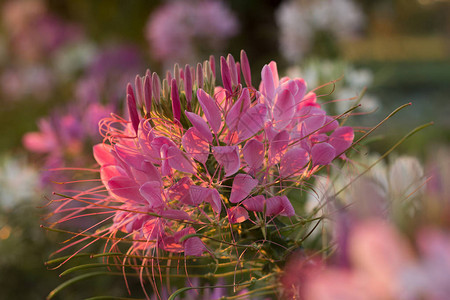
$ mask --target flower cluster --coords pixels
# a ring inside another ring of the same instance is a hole
[[[258,90],[252,86],[249,64],[245,52],[241,52],[241,62],[237,64],[231,55],[220,58],[220,68],[223,86],[214,87],[215,71],[213,58],[194,69],[188,65],[182,70],[176,65],[173,75],[169,72],[162,84],[156,73],[136,77],[135,88],[127,86],[127,100],[130,121],[116,118],[104,121],[102,125],[107,142],[94,146],[94,155],[100,166],[101,179],[110,194],[106,200],[116,210],[113,223],[105,232],[112,233],[122,232],[133,238],[132,251],[139,250],[149,253],[157,248],[172,252],[183,252],[187,255],[200,255],[209,249],[195,233],[204,232],[205,228],[249,221],[257,224],[267,217],[295,216],[295,210],[286,193],[294,186],[298,186],[321,167],[329,165],[336,157],[345,157],[344,152],[352,145],[354,134],[352,128],[339,126],[337,117],[328,116],[318,103],[314,92],[307,92],[306,83],[300,78],[279,78],[275,61],[265,65],[261,72],[262,80]],[[241,87],[244,81],[248,87]]]

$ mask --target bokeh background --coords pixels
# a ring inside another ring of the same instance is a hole
[[[60,170],[55,181],[55,168],[93,166],[90,147],[100,140],[96,127],[97,121],[112,111],[121,113],[127,82],[134,83],[136,74],[143,74],[149,69],[165,76],[177,61],[181,67],[208,59],[211,53],[217,57],[230,53],[239,58],[240,49],[245,49],[249,58],[254,82],[259,82],[261,67],[271,60],[276,60],[281,74],[304,77],[311,88],[324,84],[322,101],[330,103],[328,107],[332,113],[340,113],[351,107],[362,90],[367,88],[360,107],[351,124],[362,127],[372,126],[397,107],[412,101],[412,106],[400,112],[380,128],[369,147],[371,151],[381,153],[416,126],[433,121],[434,125],[410,138],[397,149],[397,153],[415,155],[425,162],[436,148],[449,146],[450,136],[450,0],[325,0],[321,1],[291,0],[233,0],[227,1],[175,0],[159,1],[83,0],[71,1],[49,0],[2,0],[0,4],[1,13],[0,34],[0,299],[42,299],[61,282],[57,271],[48,271],[44,264],[50,254],[61,247],[56,236],[39,228],[48,209],[43,207],[52,190],[58,190],[58,182],[68,180]],[[62,293],[60,299],[80,299],[106,287],[118,296],[127,294],[121,279],[92,279]]]

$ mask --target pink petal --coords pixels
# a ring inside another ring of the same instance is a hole
[[[29,132],[31,133],[26,133],[23,138],[23,143],[25,147],[26,148],[32,152],[43,153],[51,152],[55,147],[55,141],[47,135],[40,132]],[[94,147],[94,156],[95,154],[95,145]],[[104,144],[100,144],[98,145],[102,145]]]
[[[195,185],[191,185],[189,188],[190,201],[189,205],[197,206],[202,203],[205,199],[209,197],[210,191],[210,189],[208,188]]]
[[[307,86],[305,80],[301,78],[297,78],[293,80],[297,86],[297,91],[294,95],[294,98],[297,105],[301,100],[303,100],[305,95]]]
[[[164,206],[164,202],[162,198],[162,193],[161,186],[159,182],[147,182],[141,186],[139,190],[142,196],[148,201],[150,209],[151,208],[158,208]]]
[[[284,216],[293,216],[295,215],[295,211],[287,197],[284,195],[280,196],[277,196],[266,199],[266,215],[271,216],[279,215]]]
[[[285,89],[276,94],[274,101],[273,112],[273,120],[275,129],[280,130],[286,127],[291,121],[295,113],[294,98],[289,90]]]
[[[221,205],[220,195],[216,189],[211,189],[210,192],[209,196],[205,201],[211,204],[213,210],[218,214],[220,214],[221,210],[222,204]]]
[[[288,196],[282,195],[281,198],[283,209],[280,215],[290,217],[288,216],[293,216],[295,215],[295,211],[291,203],[287,197]]]
[[[134,149],[118,144],[117,143],[114,147],[115,152],[119,158],[129,166],[130,166],[138,170],[140,170],[142,165],[143,160],[144,162],[144,157],[135,149]]]
[[[265,200],[265,197],[262,195],[258,195],[254,197],[251,197],[243,201],[242,203],[246,209],[250,211],[263,212]]]
[[[185,110],[186,115],[195,128],[196,128],[205,140],[209,142],[212,142],[213,138],[211,131],[208,125],[203,119],[203,118],[194,113],[186,111]]]
[[[234,179],[232,186],[231,194],[229,199],[231,203],[235,203],[239,202],[247,197],[254,188],[258,185],[258,181],[247,174],[237,174]]]
[[[103,166],[107,164],[116,164],[116,160],[114,156],[114,155],[111,154],[112,146],[111,146],[107,144],[100,143],[102,144],[97,144],[93,146],[93,154],[95,159],[100,166]]]
[[[190,196],[189,190],[193,183],[192,182],[189,178],[190,177],[183,177],[177,182],[168,189],[167,192],[169,201],[178,201],[182,203],[190,205],[194,205]]]
[[[199,131],[195,128],[189,128],[183,136],[182,140],[182,144],[187,154],[192,156],[192,157],[200,162],[204,163],[207,161],[209,154],[209,143],[205,140],[204,140]]]
[[[156,151],[160,152],[163,145],[166,145],[168,149],[168,147],[177,147],[177,145],[172,141],[166,137],[157,137],[152,140],[151,147]]]
[[[282,78],[280,86],[281,91],[282,90],[289,90],[294,98],[294,104],[295,102],[295,96],[298,92],[298,87],[295,81],[286,78]]]
[[[305,167],[309,160],[309,155],[307,151],[300,147],[296,147],[287,151],[282,158],[280,162],[280,177],[286,177],[291,176],[300,172]]]
[[[206,251],[206,247],[203,243],[200,238],[196,237],[192,237],[187,239],[184,243],[184,252],[186,256],[200,256]]]
[[[160,168],[162,177],[163,176],[171,176],[172,172],[172,170],[171,165],[170,167],[167,157],[168,159],[168,150],[169,146],[167,144],[163,144],[160,149],[161,161],[161,166]]]
[[[259,132],[263,128],[267,113],[267,107],[263,104],[257,104],[246,111],[242,116],[238,124],[238,134],[240,141],[245,140],[251,137]]]
[[[251,169],[255,170],[259,168],[263,163],[264,157],[264,145],[260,142],[254,139],[250,139],[252,140],[247,141],[243,149],[243,153],[244,159],[247,164]]]
[[[217,213],[220,213],[222,204],[221,206],[220,196],[217,190],[199,186],[193,185],[189,187],[189,190],[190,198],[193,204],[194,205],[198,205],[203,202],[207,202],[211,204],[212,209]]]
[[[230,223],[233,224],[237,223],[241,223],[247,220],[249,217],[247,210],[240,206],[234,206],[236,207],[231,207],[228,211],[228,218]]]
[[[322,115],[314,115],[305,119],[302,124],[303,125],[305,130],[304,132],[304,136],[307,136],[313,133],[317,133],[320,128],[325,124],[326,116]]]
[[[119,197],[127,199],[134,202],[142,203],[147,201],[141,196],[139,190],[140,186],[133,180],[128,177],[124,176],[117,176],[112,178],[108,181],[107,186],[109,188],[110,192]]]
[[[148,159],[153,163],[160,164],[160,153],[159,148],[157,148],[152,145],[154,137],[150,123],[144,119],[142,119],[140,124],[138,132],[138,142],[141,149],[141,153]]]
[[[285,152],[288,146],[289,140],[289,134],[285,129],[274,136],[270,143],[268,156],[269,154],[269,164],[274,164],[278,163]]]
[[[225,171],[225,175],[226,177],[230,176],[234,174],[239,170],[240,166],[239,150],[238,146],[214,146],[213,149],[213,154],[218,163],[224,167]]]
[[[263,195],[259,195],[245,200],[241,203],[250,211],[263,212],[264,210],[264,204],[266,207],[266,215],[269,216],[281,215],[284,216],[295,216],[295,211],[287,197],[285,195],[281,196],[277,196],[266,199]]]
[[[244,88],[239,98],[228,112],[226,118],[226,122],[229,129],[233,131],[237,129],[237,126],[241,118],[242,114],[246,112],[249,108],[251,103],[250,96],[249,92],[247,88]]]
[[[185,153],[184,153],[179,149],[176,147],[169,147],[167,150],[167,159],[170,166],[171,167],[179,171],[194,174],[196,173],[196,170],[194,166],[194,162],[188,159]]]
[[[336,151],[334,147],[327,143],[318,143],[313,146],[311,150],[311,159],[313,163],[313,166],[320,165],[328,165],[336,156]]]
[[[143,161],[141,165],[141,169],[140,170],[146,175],[147,181],[152,181],[159,182],[160,185],[162,185],[162,181],[160,172],[159,171],[151,162],[147,161]]]
[[[169,209],[161,212],[160,215],[165,218],[177,220],[191,220],[189,214],[184,211],[180,210]]]
[[[261,76],[262,80],[262,86],[263,84],[262,91],[263,95],[271,102],[270,100],[273,100],[275,93],[275,86],[272,72],[271,68],[267,65],[265,65],[262,70]]]
[[[197,94],[198,100],[205,114],[207,120],[212,129],[215,133],[218,133],[220,129],[221,125],[221,114],[219,109],[214,99],[204,91],[202,89],[198,89]]]
[[[339,155],[345,151],[352,145],[354,138],[354,133],[353,128],[352,128],[348,126],[342,126],[344,127],[340,127],[333,132],[330,136],[329,142],[336,150],[336,155]]]
[[[276,89],[279,85],[279,77],[277,69],[277,65],[275,61],[271,61],[269,64],[273,78],[274,86]]]
[[[127,176],[126,172],[120,167],[116,165],[108,165],[101,167],[100,170],[101,179],[104,185],[107,186],[110,179],[114,178],[112,177],[123,176]]]
[[[334,130],[339,127],[339,123],[334,118],[330,116],[326,116],[325,122],[324,123],[324,127],[319,130],[318,133],[325,133]]]
[[[317,97],[315,93],[313,92],[308,92],[298,104],[297,107],[297,111],[301,110],[302,108],[309,107],[315,107],[320,108],[320,104],[317,103]]]
[[[304,119],[313,116],[325,116],[326,114],[326,112],[320,108],[319,107],[309,106],[305,106],[307,107],[303,107],[299,110],[297,110],[297,116]]]

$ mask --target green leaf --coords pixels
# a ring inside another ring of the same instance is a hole
[[[109,275],[112,273],[108,272],[91,272],[93,273],[84,274],[71,279],[61,284],[56,288],[52,291],[49,294],[46,299],[49,300],[51,299],[58,293],[69,286],[75,283],[83,280],[89,278],[102,275]]]

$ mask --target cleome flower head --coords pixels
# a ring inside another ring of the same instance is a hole
[[[327,115],[316,101],[316,95],[312,92],[307,93],[306,83],[301,79],[279,78],[275,61],[263,66],[262,81],[258,91],[252,86],[249,67],[244,51],[241,63],[235,63],[231,55],[220,60],[223,86],[214,86],[214,63],[207,62],[195,69],[187,65],[183,70],[176,66],[173,75],[169,73],[161,86],[157,73],[148,73],[143,77],[137,76],[134,89],[129,83],[127,90],[127,101],[129,112],[129,121],[115,120],[108,124],[105,134],[107,142],[94,146],[94,155],[101,168],[101,179],[118,208],[111,229],[133,235],[135,249],[148,249],[156,247],[172,252],[183,252],[187,255],[200,255],[207,250],[198,236],[181,241],[183,235],[196,232],[195,227],[224,222],[239,223],[249,219],[252,213],[259,212],[267,216],[295,216],[295,211],[287,196],[273,189],[281,190],[304,177],[308,177],[321,166],[327,165],[351,146],[353,139],[353,130],[349,127],[341,127],[335,118]],[[247,86],[242,88],[240,72],[241,64]]]
[[[98,238],[108,237],[114,251],[121,240],[131,242],[127,254],[156,257],[159,252],[184,253],[185,257],[202,256],[205,252],[216,258],[227,256],[223,245],[250,244],[268,238],[267,226],[280,217],[295,217],[296,213],[288,192],[293,189],[299,189],[311,175],[337,158],[345,158],[344,152],[353,144],[353,128],[340,126],[336,117],[329,116],[321,107],[314,92],[308,91],[305,81],[300,78],[279,78],[276,63],[272,62],[264,66],[261,73],[262,80],[258,88],[253,86],[249,63],[244,50],[239,63],[230,55],[220,58],[221,86],[216,86],[215,57],[195,67],[186,65],[183,69],[176,64],[173,73],[169,71],[161,83],[159,75],[149,71],[142,77],[137,75],[134,85],[128,83],[127,90],[128,119],[113,115],[99,123],[105,141],[94,146],[94,156],[100,167],[101,181],[108,194],[104,197],[98,197],[101,188],[94,191],[96,197],[87,197],[88,190],[78,196],[65,199],[87,202],[86,210],[99,209],[109,217],[100,223],[102,227],[94,235]],[[263,234],[248,238],[255,229]],[[244,227],[250,229],[241,237]],[[64,205],[56,212],[64,212]],[[257,250],[258,255],[267,255]]]

